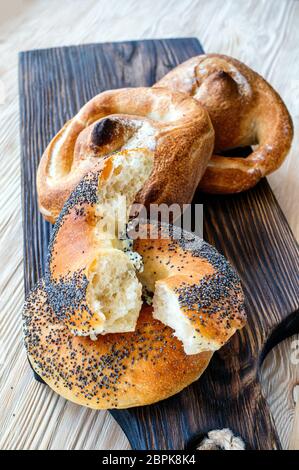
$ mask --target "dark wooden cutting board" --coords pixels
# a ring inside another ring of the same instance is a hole
[[[287,222],[265,178],[257,187],[240,195],[220,197],[196,195],[194,202],[204,202],[204,237],[229,259],[240,274],[247,299],[248,325],[214,356],[210,366],[200,379],[179,394],[155,405],[111,412],[126,434],[134,449],[180,449],[194,445],[201,436],[211,429],[228,427],[245,440],[248,449],[277,449],[280,445],[269,409],[262,395],[258,377],[260,364],[267,351],[280,340],[298,330],[299,324],[298,306],[299,302],[298,280],[299,270],[298,248]],[[26,294],[43,274],[51,226],[42,219],[37,209],[35,179],[38,162],[48,142],[67,120],[73,116],[86,101],[96,94],[107,89],[129,86],[151,85],[177,64],[203,51],[199,43],[195,38],[172,39],[84,45],[24,52],[20,54],[19,71],[22,168],[22,194],[24,238],[24,273]]]

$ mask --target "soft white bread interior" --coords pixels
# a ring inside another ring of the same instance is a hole
[[[99,187],[97,197],[97,202],[95,208],[95,215],[97,219],[96,236],[99,240],[108,239],[118,240],[119,236],[125,233],[131,207],[135,200],[138,192],[140,191],[152,172],[153,166],[153,154],[149,151],[145,149],[123,151],[115,154],[112,159],[109,159],[106,164],[107,168],[103,170],[103,174],[99,179]],[[106,180],[105,172],[110,172]],[[114,167],[110,170],[111,163]]]
[[[213,351],[218,350],[220,346],[218,342],[204,336],[195,327],[187,316],[183,313],[177,296],[173,290],[167,284],[162,281],[156,282],[153,300],[153,317],[159,320],[164,324],[172,328],[176,337],[183,343],[184,350],[187,355],[193,354],[197,354],[203,351]]]
[[[118,249],[103,249],[98,252],[98,257],[89,265],[88,274],[89,283],[87,288],[86,297],[90,310],[99,317],[100,321],[95,325],[93,334],[89,332],[93,340],[97,334],[134,331],[139,313],[142,305],[141,297],[142,291],[141,285],[136,276],[134,265],[126,254]]]

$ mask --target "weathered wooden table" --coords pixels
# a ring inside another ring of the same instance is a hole
[[[278,90],[287,104],[294,119],[295,137],[292,151],[282,168],[268,179],[297,238],[299,237],[299,215],[298,210],[299,190],[297,154],[298,149],[299,99],[299,67],[297,59],[299,52],[299,3],[294,1],[222,1],[216,0],[188,1],[164,0],[153,4],[152,0],[104,1],[86,0],[82,2],[59,1],[45,2],[27,0],[19,7],[20,2],[9,1],[9,10],[0,13],[0,107],[2,118],[0,133],[2,167],[0,173],[2,194],[1,227],[1,270],[0,275],[2,308],[0,342],[1,385],[0,390],[1,410],[0,433],[0,448],[35,449],[72,449],[97,449],[128,448],[128,444],[122,432],[108,413],[84,409],[65,401],[46,388],[33,381],[22,344],[20,315],[23,299],[22,234],[21,228],[18,117],[17,52],[26,49],[92,42],[97,42],[155,37],[198,36],[207,52],[227,53],[245,61],[267,78]],[[266,359],[263,369],[263,379],[265,394],[268,398],[283,446],[287,448],[293,421],[294,407],[292,387],[299,379],[299,373],[294,346],[299,336],[283,342]]]

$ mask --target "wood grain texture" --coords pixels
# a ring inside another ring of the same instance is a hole
[[[279,448],[280,444],[268,407],[262,395],[257,376],[258,368],[266,343],[274,329],[298,309],[299,295],[297,280],[299,276],[299,258],[297,246],[284,217],[265,179],[253,190],[237,196],[215,197],[197,194],[194,202],[204,202],[205,220],[204,224],[205,238],[229,258],[240,274],[247,299],[248,326],[212,359],[212,363],[203,378],[175,397],[155,405],[127,410],[113,410],[112,415],[124,430],[133,449],[181,449],[191,444],[199,435],[215,428],[229,427],[244,439],[248,448],[261,449]],[[46,143],[73,114],[91,97],[105,89],[129,86],[150,85],[175,65],[203,51],[196,39],[173,39],[156,41],[145,41],[91,45],[28,52],[20,54],[20,96],[24,232],[25,288],[27,292],[42,275],[50,226],[42,220],[37,208],[35,184],[35,176],[39,158]],[[291,327],[298,326],[293,315],[294,323],[290,321],[287,330],[278,334],[288,334]],[[138,75],[133,74],[138,69]]]
[[[283,449],[289,449],[292,439],[293,443],[296,438],[298,444],[299,429],[293,427],[299,424],[298,420],[299,414],[296,415],[295,405],[294,388],[299,382],[299,346],[298,335],[294,335],[279,344],[279,347],[274,348],[265,359],[260,372],[262,379],[262,387],[264,394],[268,396],[267,400],[272,413],[276,428],[282,430],[279,435]],[[297,393],[297,412],[298,410],[299,397]],[[295,429],[298,435],[294,434]],[[275,382],[272,378],[275,377]]]
[[[206,51],[229,54],[243,60],[268,79],[277,88],[291,112],[295,127],[294,145],[283,167],[268,179],[297,239],[299,235],[299,218],[298,205],[299,193],[298,164],[299,137],[299,64],[297,59],[299,52],[299,2],[286,0],[245,0],[241,2],[222,0],[161,0],[155,3],[150,0],[98,0],[41,2],[37,0],[25,0],[20,8],[17,0],[9,0],[9,10],[3,20],[2,12],[6,5],[1,5],[0,20],[0,95],[1,125],[0,129],[1,169],[0,173],[1,193],[0,255],[2,263],[0,272],[1,298],[0,341],[1,367],[0,400],[3,405],[0,422],[0,448],[99,449],[112,448],[127,449],[129,444],[120,429],[108,413],[94,413],[58,399],[51,391],[33,382],[22,345],[20,312],[24,297],[23,283],[22,224],[20,215],[19,114],[18,106],[17,51],[74,44],[155,37],[196,36],[200,38]],[[283,446],[287,447],[294,414],[294,403],[289,399],[294,382],[299,381],[299,368],[289,363],[290,345],[284,341],[268,355],[261,370],[263,389],[272,411]]]

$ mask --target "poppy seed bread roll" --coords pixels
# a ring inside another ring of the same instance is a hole
[[[208,365],[212,355],[210,351],[195,355],[186,355],[180,342],[173,334],[172,329],[153,319],[151,307],[146,306],[142,309],[134,332],[108,334],[100,337],[94,342],[88,337],[74,336],[64,322],[56,316],[48,300],[43,281],[41,281],[27,298],[23,314],[24,341],[30,362],[35,371],[56,393],[77,404],[97,409],[126,408],[150,404],[166,398],[180,391],[194,381],[198,379]]]
[[[143,305],[137,321],[135,332],[100,334],[95,341],[86,336],[77,336],[72,333],[63,318],[58,316],[53,309],[43,281],[31,292],[26,301],[23,316],[25,344],[32,367],[52,389],[67,399],[84,406],[98,409],[125,408],[150,404],[174,395],[199,378],[209,363],[214,350],[222,346],[236,330],[245,324],[243,294],[238,277],[229,264],[215,249],[192,234],[184,232],[182,237],[177,238],[173,226],[157,225],[160,238],[134,240],[134,247],[143,257],[144,271],[138,274],[146,289],[154,291],[153,307]],[[170,233],[170,238],[163,238]],[[127,300],[124,295],[123,302]]]

